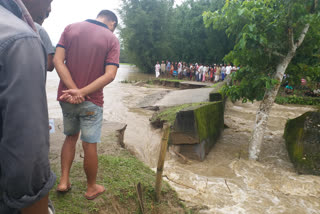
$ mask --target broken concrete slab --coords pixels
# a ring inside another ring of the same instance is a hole
[[[308,112],[298,117],[288,121],[285,129],[284,136],[289,156],[298,173],[307,174],[320,175],[320,112]]]
[[[154,106],[175,106],[184,104],[193,103],[207,102],[209,99],[209,94],[212,90],[212,88],[201,88],[199,89],[192,89],[182,90],[172,91],[160,100],[155,103]]]
[[[220,102],[213,102],[205,105],[195,106],[190,107],[179,112],[177,114],[175,122],[171,130],[170,137],[170,143],[174,145],[180,145],[180,153],[185,156],[189,158],[198,160],[203,161],[219,137],[224,127],[224,109],[223,104],[220,100]]]

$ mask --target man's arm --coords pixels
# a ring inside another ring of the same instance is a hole
[[[78,88],[72,78],[70,72],[64,62],[65,60],[65,49],[61,47],[57,47],[55,55],[53,61],[54,65],[59,76],[61,80],[65,85],[68,89],[78,89]],[[85,96],[69,96],[63,95],[59,98],[62,99],[63,99],[68,102],[73,104],[77,104],[81,103],[85,101]]]
[[[41,26],[39,24],[35,23],[36,28],[37,26],[38,32],[45,48],[47,53],[47,71],[53,71],[54,67],[53,60],[53,56],[55,52],[55,48],[52,45],[51,39],[50,38],[48,34],[45,29]]]
[[[54,65],[53,61],[54,55],[52,54],[48,54],[47,59],[47,71],[53,71],[54,67]]]
[[[114,80],[118,69],[118,67],[114,65],[107,65],[105,68],[105,74],[94,81],[85,87],[81,89],[72,89],[64,91],[65,94],[61,96],[66,98],[71,96],[74,97],[85,97],[98,90],[103,88]]]
[[[57,47],[56,50],[55,55],[53,59],[53,62],[57,72],[61,80],[65,85],[68,89],[76,89],[78,88],[72,78],[70,72],[64,62],[65,62],[65,49],[61,47]]]

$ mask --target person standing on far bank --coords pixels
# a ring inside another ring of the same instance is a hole
[[[160,75],[160,72],[161,66],[157,60],[157,62],[155,66],[155,75],[157,79]]]
[[[171,75],[170,74],[171,66],[170,61],[167,61],[166,68],[166,78],[170,77]]]
[[[103,106],[103,88],[114,80],[119,66],[120,47],[118,39],[113,33],[118,23],[118,19],[114,13],[108,10],[104,10],[100,12],[95,20],[89,19],[85,21],[69,25],[65,29],[56,48],[56,53],[54,59],[54,64],[61,80],[58,89],[58,99],[62,108],[64,124],[64,133],[66,136],[61,153],[61,175],[60,182],[57,187],[57,191],[62,192],[68,192],[71,188],[71,182],[69,178],[70,169],[75,155],[76,143],[81,132],[82,145],[84,150],[84,169],[87,179],[87,189],[84,197],[89,200],[94,199],[105,191],[105,187],[96,183],[98,167],[97,145],[100,141],[102,124]]]
[[[164,61],[162,61],[161,66],[161,77],[164,77],[165,75],[166,65]]]

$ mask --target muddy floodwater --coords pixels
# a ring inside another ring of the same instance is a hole
[[[294,118],[314,108],[310,107],[290,105],[286,106],[274,104],[265,135],[261,156],[258,162],[248,160],[248,144],[254,121],[258,103],[248,104],[226,102],[225,123],[229,128],[225,129],[221,137],[203,162],[182,159],[173,152],[174,148],[170,148],[166,162],[164,172],[165,178],[178,193],[180,198],[185,202],[187,206],[196,208],[201,213],[223,213],[227,214],[240,213],[246,214],[281,213],[293,214],[320,213],[320,177],[307,175],[300,175],[296,174],[287,154],[284,141],[282,137],[285,124],[287,119]],[[140,108],[141,102],[146,101],[146,97],[162,94],[171,90],[153,86],[143,87],[137,85],[119,83],[123,80],[150,79],[154,76],[139,73],[132,66],[120,66],[116,80],[104,89],[105,98],[104,111],[104,119],[115,122],[126,123],[127,127],[124,138],[127,148],[150,167],[155,168],[157,161],[162,132],[151,127],[149,121],[153,111]],[[47,84],[47,89],[49,112],[50,118],[62,118],[61,110],[56,98],[56,93],[59,80],[56,72],[48,73]]]
[[[288,118],[294,118],[308,111],[312,110],[312,108],[299,106],[288,106],[274,105],[264,139],[264,143],[259,162],[248,160],[248,144],[258,104],[250,104],[234,103],[228,102],[225,115],[225,123],[229,128],[225,129],[220,139],[203,162],[191,161],[186,164],[173,155],[171,159],[166,162],[166,169],[165,173],[169,179],[170,184],[176,189],[182,199],[192,206],[204,205],[204,208],[199,213],[251,213],[255,214],[264,213],[282,213],[291,214],[320,213],[320,177],[307,175],[299,175],[295,173],[292,165],[289,160],[284,141],[282,137],[285,124]]]

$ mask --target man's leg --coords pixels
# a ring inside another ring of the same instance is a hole
[[[87,190],[84,196],[88,199],[93,199],[103,192],[106,189],[102,186],[96,184],[96,180],[98,169],[97,142],[98,143],[100,142],[102,125],[103,115],[103,108],[94,104],[90,102],[85,102],[81,109],[80,120],[81,136],[82,144],[84,152],[84,169],[87,179]]]
[[[98,194],[104,192],[105,188],[101,185],[96,184],[96,180],[98,169],[98,163],[97,148],[97,144],[95,143],[91,143],[83,142],[82,145],[83,145],[84,155],[84,170],[86,174],[87,180],[87,190],[85,194],[86,197],[89,198]]]
[[[57,187],[57,191],[67,191],[70,186],[69,175],[72,163],[75,157],[76,143],[79,137],[80,129],[80,125],[79,114],[78,110],[79,106],[70,103],[60,102],[63,114],[64,133],[66,136],[61,152],[61,174],[60,181]]]
[[[65,141],[62,148],[61,155],[61,175],[59,185],[57,186],[57,190],[63,191],[68,189],[70,186],[69,175],[73,160],[74,160],[76,147],[76,143],[78,139],[79,135],[79,133],[76,134],[71,136],[66,136]]]

